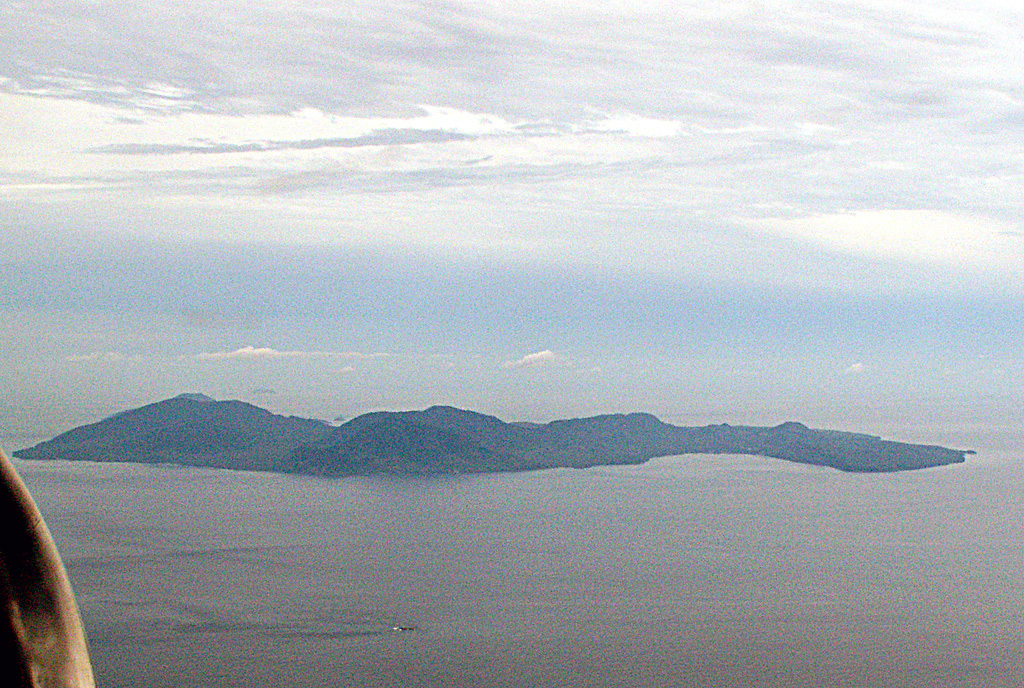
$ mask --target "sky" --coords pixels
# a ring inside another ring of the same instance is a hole
[[[336,420],[367,411],[451,404],[524,421],[640,410],[683,424],[803,422],[856,429],[891,424],[1014,424],[1024,390],[1024,194],[1024,21],[1008,2],[641,2],[566,0],[120,2],[59,0],[0,4],[0,385],[0,434],[47,435],[186,391],[242,399],[282,413]]]

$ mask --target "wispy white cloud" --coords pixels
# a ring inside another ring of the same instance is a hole
[[[684,134],[684,123],[679,121],[655,119],[633,115],[624,115],[620,116],[612,116],[586,123],[583,127],[593,131],[623,133],[631,136],[649,138],[665,138]]]
[[[98,351],[77,355],[71,355],[64,357],[63,361],[72,363],[87,362],[98,362],[113,363],[128,360],[128,357],[118,351]]]
[[[295,190],[333,180],[345,193],[402,190],[412,174],[420,185],[493,184],[551,170],[557,179],[565,176],[569,166],[607,165],[649,158],[643,139],[660,139],[683,134],[683,123],[635,115],[609,116],[580,122],[538,123],[550,130],[546,136],[535,136],[537,122],[507,119],[495,114],[431,105],[419,105],[420,113],[407,117],[345,116],[310,107],[283,114],[220,114],[201,110],[159,111],[66,98],[0,92],[0,108],[7,127],[22,134],[6,141],[1,190],[10,195],[29,198],[60,192],[92,193],[143,185],[146,197],[172,195],[180,185],[189,185],[190,196],[203,189],[213,196]],[[467,172],[466,161],[474,161],[474,170]],[[481,169],[495,172],[481,178]]]
[[[387,354],[379,353],[367,354],[356,352],[313,351],[291,350],[283,351],[268,347],[245,346],[231,351],[225,351],[202,353],[189,357],[194,360],[207,361],[252,361],[286,359],[307,359],[330,358],[350,359],[367,358],[378,358],[387,356]]]
[[[989,218],[932,210],[866,210],[856,212],[822,215],[801,219],[769,221],[758,223],[764,227],[812,240],[834,250],[876,258],[901,260],[957,266],[961,265],[1024,268],[1024,237],[1020,226]]]
[[[506,369],[519,368],[548,365],[565,361],[564,359],[550,350],[544,350],[537,352],[528,354],[516,360],[504,362],[501,367]]]
[[[296,351],[281,351],[267,347],[259,347],[247,346],[236,350],[206,353],[201,353],[194,356],[196,360],[216,361],[227,360],[261,360],[287,358],[303,358],[310,357],[310,352]]]

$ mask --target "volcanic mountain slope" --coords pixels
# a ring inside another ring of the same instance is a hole
[[[330,432],[331,426],[323,421],[281,416],[241,401],[218,401],[201,394],[184,394],[173,398],[126,411],[92,424],[76,428],[31,448],[15,452],[15,456],[24,459],[58,459],[109,462],[169,463],[246,470],[281,471],[291,460],[292,451],[298,446],[317,439]]]

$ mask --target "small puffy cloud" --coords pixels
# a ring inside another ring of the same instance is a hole
[[[529,354],[528,354],[514,361],[507,361],[503,363],[501,367],[507,369],[529,367],[557,363],[563,359],[549,349]]]
[[[844,375],[858,375],[863,373],[865,369],[865,365],[860,362],[854,363],[844,370]]]

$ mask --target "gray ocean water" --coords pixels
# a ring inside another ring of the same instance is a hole
[[[16,462],[58,540],[82,609],[101,688],[243,686],[495,686],[1023,686],[1024,675],[1024,454],[984,452],[965,465],[888,475],[856,475],[762,458],[689,456],[656,460],[644,466],[420,479],[321,479],[158,466]]]

